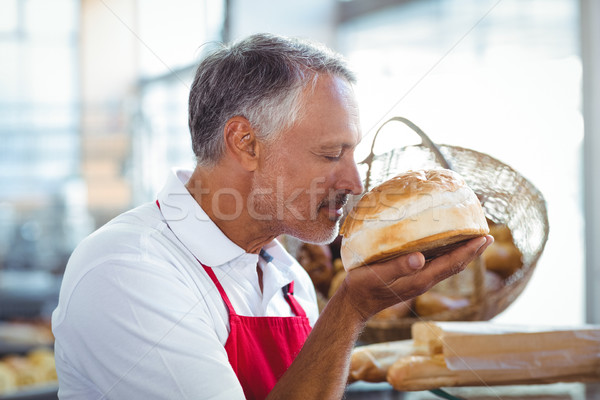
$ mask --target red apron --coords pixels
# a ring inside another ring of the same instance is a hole
[[[308,318],[300,305],[293,296],[293,282],[283,288],[285,297],[293,312],[297,316],[287,317],[255,317],[243,316],[236,314],[223,288],[211,268],[202,265],[215,284],[229,312],[230,331],[225,347],[230,362],[241,384],[247,399],[264,399],[272,389],[278,380],[291,364],[301,349],[311,330]]]
[[[287,369],[300,351],[311,330],[309,321],[304,311],[293,295],[293,282],[283,288],[284,296],[295,316],[289,317],[251,317],[237,315],[219,281],[211,268],[201,264],[216,286],[228,310],[229,316],[230,331],[225,347],[230,362],[248,400],[264,399]],[[156,204],[160,210],[160,204],[157,199]]]

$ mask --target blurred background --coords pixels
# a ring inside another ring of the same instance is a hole
[[[438,143],[457,145],[487,153],[518,170],[546,196],[551,232],[546,249],[525,292],[496,320],[513,323],[569,324],[600,323],[600,259],[598,233],[600,206],[599,162],[600,146],[600,76],[600,2],[589,0],[301,0],[279,1],[251,0],[0,0],[0,320],[48,317],[56,303],[61,277],[71,251],[85,236],[121,212],[155,198],[172,166],[194,166],[187,123],[187,96],[198,60],[217,42],[234,40],[256,32],[270,32],[319,40],[346,56],[358,76],[357,92],[365,138],[356,159],[366,156],[375,130],[386,118],[397,115],[411,119]],[[392,135],[382,140],[381,148],[403,144],[405,139]]]

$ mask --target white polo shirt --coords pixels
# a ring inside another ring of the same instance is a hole
[[[184,186],[192,171],[174,171],[158,197],[161,209],[152,202],[120,215],[84,240],[72,254],[63,279],[58,306],[52,316],[60,399],[244,399],[243,391],[229,363],[224,347],[229,331],[227,310],[215,286],[197,260],[212,268],[238,314],[250,316],[291,316],[292,312],[280,289],[292,281],[296,282],[294,295],[306,312],[312,326],[319,315],[314,288],[308,275],[276,240],[263,248],[269,255],[264,257],[247,253],[231,241],[208,217]],[[258,263],[263,272],[263,293],[258,284],[256,267]]]

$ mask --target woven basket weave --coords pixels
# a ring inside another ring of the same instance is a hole
[[[536,264],[542,253],[548,237],[549,227],[545,201],[542,195],[530,182],[509,166],[485,154],[457,146],[434,144],[425,133],[410,121],[401,117],[394,117],[384,123],[374,136],[370,154],[361,164],[366,167],[365,189],[368,190],[401,172],[412,169],[449,168],[460,174],[480,199],[486,216],[494,222],[506,225],[511,231],[515,246],[521,251],[523,266],[506,280],[503,287],[497,291],[486,293],[482,278],[484,266],[479,262],[478,273],[473,281],[475,299],[470,306],[426,317],[408,318],[389,320],[370,320],[360,339],[363,343],[370,343],[410,338],[410,327],[416,321],[428,320],[447,321],[451,320],[462,321],[489,320],[507,308],[522,292],[533,274]],[[377,135],[386,124],[394,121],[401,122],[408,126],[421,136],[423,143],[419,145],[395,148],[381,155],[375,155],[373,151]]]

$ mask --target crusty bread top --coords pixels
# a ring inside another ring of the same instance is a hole
[[[471,238],[487,234],[489,230],[481,204],[476,195],[458,174],[450,170],[432,170],[410,171],[399,175],[385,182],[364,195],[345,220],[341,230],[343,237],[341,247],[341,259],[346,270],[377,262],[382,262],[410,252],[422,252],[426,259],[435,258],[455,248],[458,244]]]
[[[346,218],[340,230],[340,235],[347,236],[361,229],[364,221],[379,219],[380,215],[389,209],[408,204],[417,200],[424,195],[448,192],[455,192],[466,185],[462,177],[453,171],[446,169],[433,169],[427,170],[407,171],[384,182],[363,195],[363,196]]]

